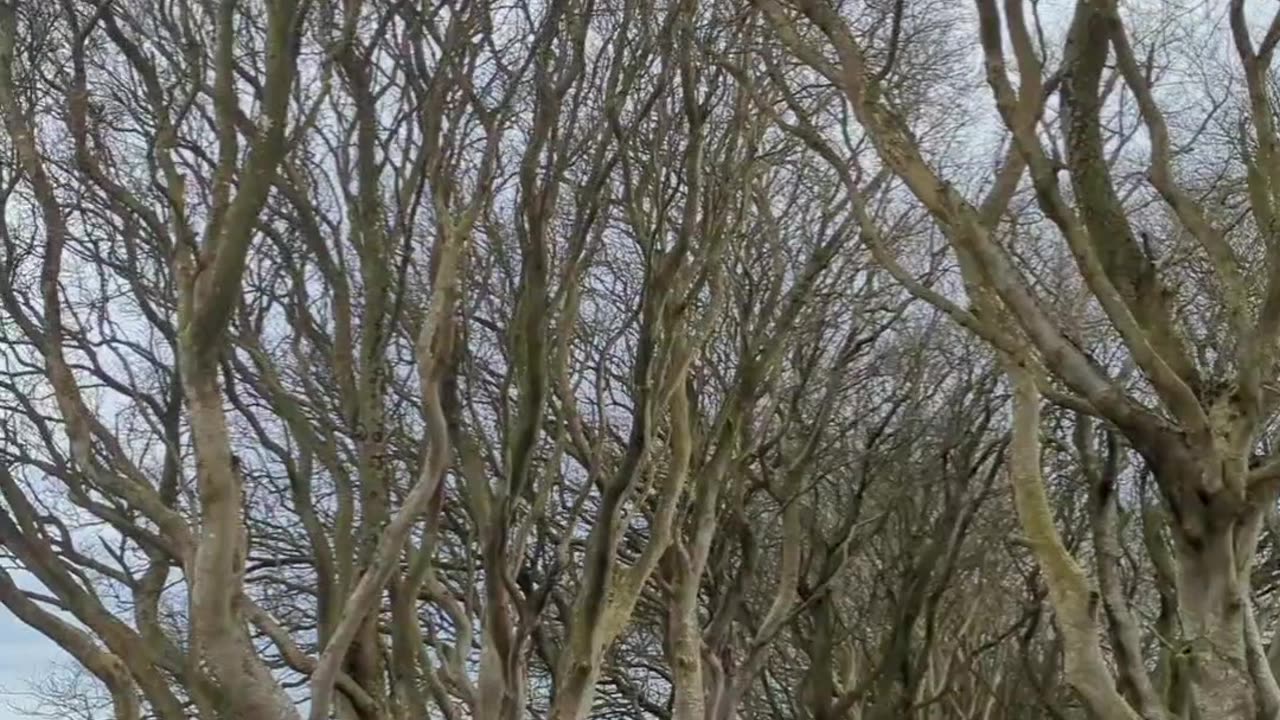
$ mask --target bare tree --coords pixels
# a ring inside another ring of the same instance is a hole
[[[1269,262],[1268,62],[1275,40],[1253,45],[1252,15],[1233,5],[1240,101],[1210,100],[1202,123],[1164,127],[1165,70],[1188,75],[1179,18],[1083,2],[1065,36],[1024,3],[879,0],[839,7],[818,1],[560,0],[529,2],[363,0],[64,1],[0,4],[0,603],[66,651],[93,681],[95,696],[49,686],[60,703],[100,697],[116,718],[428,718],[948,718],[1080,717],[1077,697],[1099,717],[1241,717],[1280,706],[1265,644],[1276,619],[1261,597],[1274,586],[1271,352],[1271,281],[1245,270]],[[1004,130],[979,149],[952,109],[970,101],[979,45]],[[1016,87],[1002,57],[1006,34],[1018,66]]]
[[[784,45],[809,68],[839,88],[879,157],[942,229],[958,260],[971,304],[968,309],[939,296],[928,298],[1002,351],[1015,389],[1014,487],[1024,525],[1045,575],[1065,642],[1067,676],[1099,717],[1163,717],[1168,710],[1149,679],[1132,618],[1102,566],[1098,577],[1127,698],[1116,691],[1097,633],[1089,576],[1065,549],[1040,486],[1036,407],[1040,392],[1062,405],[1104,420],[1121,434],[1150,467],[1169,511],[1174,547],[1177,617],[1188,647],[1191,705],[1200,717],[1274,715],[1277,697],[1250,598],[1249,580],[1261,524],[1276,495],[1272,464],[1263,454],[1271,420],[1276,337],[1275,286],[1272,263],[1270,180],[1274,140],[1267,77],[1278,28],[1274,21],[1259,41],[1243,2],[1232,2],[1219,32],[1231,36],[1239,65],[1230,80],[1240,102],[1217,103],[1176,138],[1162,108],[1160,35],[1135,41],[1118,3],[1080,2],[1059,42],[1034,4],[977,1],[966,30],[982,44],[988,86],[1010,142],[984,197],[967,193],[941,165],[915,128],[924,121],[907,113],[884,80],[898,72],[893,53],[875,55],[876,41],[844,9],[818,1],[759,4]],[[1066,242],[1086,315],[1064,316],[1056,297],[1064,285],[1045,286],[1023,260],[1029,242],[1050,232]],[[1207,193],[1190,166],[1201,159],[1193,149],[1222,112],[1238,112],[1231,152],[1212,165],[1217,185]],[[1025,175],[1040,221],[1027,227],[1011,204]],[[1124,174],[1142,152],[1141,184]],[[1227,194],[1245,201],[1247,213],[1230,212]],[[1202,267],[1210,276],[1206,283],[1183,282]],[[895,3],[894,33],[909,3]],[[1111,363],[1099,359],[1104,348],[1124,355]],[[1005,58],[1011,47],[1017,80]],[[1104,532],[1098,552],[1110,554]],[[1045,106],[1056,95],[1056,114]],[[1136,130],[1144,142],[1128,144]]]

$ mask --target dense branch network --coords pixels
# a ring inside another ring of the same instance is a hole
[[[1201,8],[1203,29],[1176,3],[901,0],[558,0],[500,3],[478,0],[62,0],[0,3],[0,603],[70,656],[76,671],[34,687],[25,711],[134,720],[495,718],[807,719],[1273,718],[1280,709],[1275,603],[1280,464],[1274,446],[1280,303],[1280,160],[1270,75],[1280,24],[1243,1]]]

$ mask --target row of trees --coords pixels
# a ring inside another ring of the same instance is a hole
[[[1280,456],[1272,456],[1280,311],[1280,161],[1270,73],[1280,22],[1243,3],[890,0],[544,0],[54,0],[0,4],[0,603],[66,651],[102,691],[97,704],[73,681],[40,686],[60,712],[131,719],[667,718],[674,719],[1276,718],[1280,713],[1276,607]]]

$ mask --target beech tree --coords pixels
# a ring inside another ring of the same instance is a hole
[[[780,382],[781,363],[831,269],[858,272],[852,225],[827,190],[805,186],[793,142],[780,145],[726,72],[701,61],[710,41],[731,50],[751,28],[724,8],[687,4],[411,5],[228,3],[107,3],[5,8],[4,103],[12,149],[4,286],[12,422],[7,427],[5,549],[39,588],[7,575],[6,606],[63,646],[110,688],[117,716],[296,717],[304,699],[311,717],[525,716],[535,688],[534,706],[554,717],[586,717],[609,650],[683,528],[695,526],[704,558],[725,474],[750,450],[738,446],[756,408]],[[39,268],[41,304],[28,305],[31,268]],[[739,304],[736,336],[721,331],[731,304]],[[780,224],[782,211],[812,220],[811,229]],[[543,677],[529,678],[535,644]]]
[[[1276,623],[1275,347],[1280,318],[1270,66],[1280,24],[1235,1],[1201,31],[1172,4],[1062,3],[921,0],[702,2],[687,0],[62,0],[0,5],[0,605],[62,649],[79,670],[32,685],[30,707],[127,719],[660,718],[664,720],[1273,717],[1280,709]],[[1232,52],[1191,57],[1228,36]]]
[[[952,248],[966,288],[967,303],[915,290],[997,348],[1008,370],[1014,402],[1010,471],[1022,524],[1045,578],[1064,641],[1065,673],[1094,715],[1111,718],[1183,715],[1178,702],[1157,692],[1142,650],[1137,620],[1102,566],[1094,581],[1065,546],[1041,482],[1040,397],[1107,423],[1140,455],[1160,489],[1173,537],[1173,591],[1191,713],[1196,717],[1271,717],[1280,705],[1249,586],[1261,528],[1275,501],[1276,465],[1268,452],[1273,409],[1278,289],[1273,225],[1275,144],[1268,71],[1280,30],[1280,18],[1260,27],[1244,1],[1233,1],[1208,36],[1233,45],[1236,67],[1202,85],[1204,100],[1181,110],[1198,116],[1173,123],[1165,113],[1178,99],[1170,87],[1200,70],[1163,41],[1175,19],[1160,16],[1161,8],[1088,1],[1073,3],[1065,33],[1055,34],[1038,3],[977,1],[964,20],[969,39],[982,50],[988,95],[1005,129],[1007,149],[982,194],[973,192],[945,166],[917,128],[929,120],[903,105],[883,80],[910,71],[858,24],[858,11],[819,0],[759,3],[789,54],[839,91],[883,164],[932,218]],[[1073,276],[1047,283],[1023,259],[1052,239],[1059,239],[1076,267]],[[1110,653],[1102,646],[1095,609],[1099,596],[1111,631]],[[895,4],[892,27],[905,26],[911,3]],[[812,141],[837,163],[845,160],[816,132]],[[1115,551],[1103,532],[1097,552]],[[1018,204],[1024,190],[1034,203]]]

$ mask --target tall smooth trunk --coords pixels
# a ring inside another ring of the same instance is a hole
[[[695,573],[683,561],[677,561],[679,577],[673,590],[674,595],[668,611],[668,653],[672,676],[673,693],[672,720],[707,720],[706,701],[707,690],[704,686],[702,662],[702,635],[698,617],[697,599],[701,568]]]
[[[518,643],[519,647],[499,648],[493,634],[486,632],[481,653],[478,680],[478,696],[476,700],[477,717],[489,720],[523,720],[526,716],[528,642],[518,639],[518,635],[513,633],[504,638],[505,643]]]
[[[1177,545],[1179,616],[1191,658],[1190,690],[1192,707],[1199,718],[1255,718],[1257,714],[1254,683],[1248,670],[1243,605],[1248,592],[1241,584],[1248,581],[1238,573],[1237,553],[1233,524],[1219,529],[1196,543],[1180,538]]]

